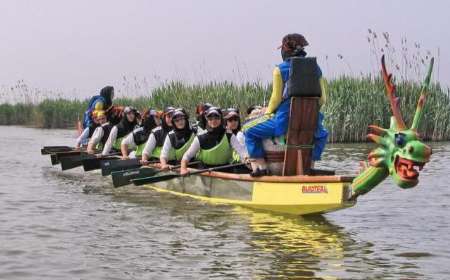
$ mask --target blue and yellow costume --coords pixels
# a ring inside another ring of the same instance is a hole
[[[289,119],[291,98],[288,96],[286,84],[289,78],[289,72],[291,65],[289,57],[274,69],[273,74],[273,86],[272,93],[263,121],[253,126],[249,127],[245,130],[245,141],[250,158],[264,158],[265,154],[262,143],[263,139],[281,136],[287,134]],[[315,136],[314,147],[312,155],[312,160],[319,160],[324,149],[328,134],[327,130],[323,126],[324,115],[319,112],[317,128],[315,132]],[[319,104],[324,104],[326,98],[326,81],[322,77],[321,69],[318,66],[317,70],[320,77],[320,82],[322,90],[322,96]]]
[[[93,123],[93,112],[100,111],[107,111],[110,107],[112,104],[112,100],[114,92],[114,88],[111,86],[107,86],[103,88],[102,88],[99,95],[93,96],[90,100],[88,104],[88,107],[84,114],[83,123],[83,128],[85,128],[90,127]]]

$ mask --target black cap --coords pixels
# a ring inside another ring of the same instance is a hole
[[[182,117],[187,118],[188,118],[188,116],[185,110],[181,108],[178,108],[174,110],[172,114],[172,118]]]
[[[220,108],[216,107],[212,107],[207,110],[206,109],[205,116],[206,117],[207,117],[211,115],[216,115],[220,117],[222,116],[222,112],[221,112]]]
[[[172,107],[173,106],[169,106],[164,109],[164,114],[167,115],[171,116],[173,112],[176,108]]]

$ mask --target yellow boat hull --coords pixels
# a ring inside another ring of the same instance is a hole
[[[155,185],[146,185],[146,187],[163,192],[168,192],[177,195],[185,196],[213,203],[236,205],[261,210],[269,211],[286,214],[299,215],[315,214],[329,212],[353,206],[356,202],[349,200],[351,194],[350,183],[337,179],[333,182],[327,175],[323,177],[328,179],[321,182],[320,177],[314,176],[313,182],[307,182],[309,176],[303,176],[297,180],[293,178],[287,182],[276,182],[273,177],[269,182],[264,182],[264,177],[258,181],[246,180],[230,180],[230,178],[222,178],[216,172],[215,176],[192,176],[154,184]]]

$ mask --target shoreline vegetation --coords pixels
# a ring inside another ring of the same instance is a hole
[[[369,76],[356,78],[343,76],[329,81],[329,91],[326,104],[320,109],[325,115],[325,125],[329,132],[328,142],[333,143],[356,142],[365,142],[366,138],[368,125],[375,124],[385,128],[389,126],[391,114],[389,103],[385,95],[383,80]],[[267,104],[271,88],[270,84],[253,83],[239,84],[228,82],[212,82],[205,84],[190,84],[178,81],[171,81],[151,91],[148,96],[129,98],[114,98],[114,104],[134,106],[140,110],[150,107],[160,109],[169,105],[186,108],[193,119],[195,106],[201,102],[208,102],[223,108],[238,107],[242,113],[251,105],[258,104]],[[21,102],[13,104],[8,103],[0,104],[0,125],[23,125],[41,128],[74,128],[79,117],[81,120],[89,100],[70,100],[59,97],[45,99],[38,102]],[[436,141],[450,140],[450,93],[448,88],[444,89],[438,84],[431,84],[424,111],[424,119],[419,128],[419,132],[424,139]],[[406,123],[411,124],[412,120],[420,94],[420,84],[412,81],[399,81],[397,85],[397,93],[400,98],[400,107]]]
[[[397,80],[397,94],[400,98],[400,108],[407,125],[411,125],[419,98],[421,85],[417,82],[423,79],[425,68],[434,53],[437,58],[437,80],[439,80],[440,50],[434,51],[424,49],[420,43],[401,38],[400,45],[395,47],[388,31],[379,34],[368,28],[367,39],[370,54],[369,59],[375,70],[372,75],[347,76],[345,75],[329,80],[327,103],[320,109],[325,115],[324,124],[329,132],[328,142],[333,143],[356,142],[365,142],[369,124],[373,124],[386,128],[390,126],[391,109],[385,93],[384,84],[378,74],[381,55],[385,54]],[[196,104],[203,102],[208,102],[223,108],[236,107],[243,113],[251,105],[266,105],[270,96],[271,84],[247,83],[239,84],[223,81],[194,84],[178,81],[166,82],[151,91],[146,80],[132,84],[125,77],[122,86],[126,89],[126,94],[132,98],[114,98],[114,104],[123,105],[130,105],[142,110],[149,107],[161,109],[169,105],[186,108],[192,119]],[[79,117],[81,119],[89,101],[65,98],[59,93],[34,90],[27,87],[22,80],[14,87],[0,91],[0,100],[15,98],[12,102],[0,104],[0,125],[24,125],[42,128],[74,128]],[[424,110],[424,116],[418,131],[424,140],[441,141],[450,139],[450,91],[448,87],[441,87],[440,82],[431,83]],[[337,54],[337,60],[347,66],[350,73],[354,73],[350,65],[342,54]],[[329,56],[325,56],[325,65],[328,65]]]

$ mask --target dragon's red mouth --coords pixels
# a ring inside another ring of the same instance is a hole
[[[425,164],[424,162],[417,162],[403,158],[399,156],[397,156],[395,160],[395,168],[396,172],[401,179],[404,180],[411,181],[415,181],[419,178],[419,173],[423,168]]]

